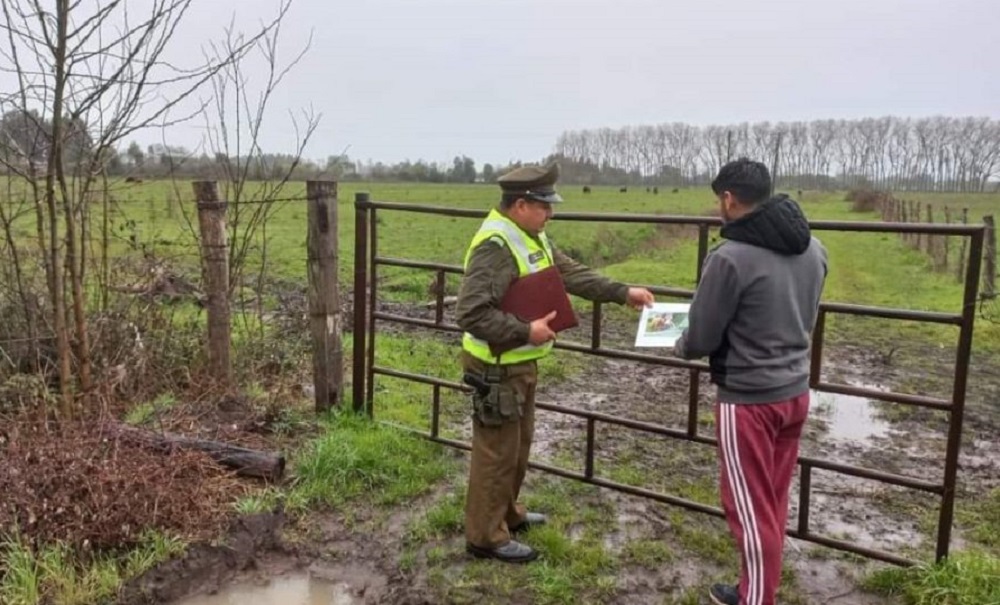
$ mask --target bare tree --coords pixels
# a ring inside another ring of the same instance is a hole
[[[278,25],[256,40],[249,55],[240,60],[227,62],[211,80],[211,111],[204,113],[209,146],[217,160],[218,169],[224,183],[224,198],[233,203],[227,217],[230,247],[230,287],[233,292],[245,286],[245,274],[251,253],[260,260],[254,287],[259,330],[263,330],[262,290],[267,268],[267,226],[270,219],[288,203],[287,187],[319,122],[319,116],[307,108],[290,116],[291,127],[296,136],[295,148],[280,161],[273,155],[266,155],[261,145],[267,114],[274,94],[287,74],[298,64],[309,48],[311,39],[305,41],[302,48],[286,63],[280,63],[278,50],[281,34],[280,21]],[[230,56],[241,49],[242,39],[230,26],[223,43],[213,46],[213,58]],[[258,69],[248,68],[246,64],[253,61]],[[245,312],[246,297],[239,298]],[[251,74],[261,74],[259,82]],[[248,313],[241,314],[246,322]]]
[[[277,27],[288,5],[284,1],[277,17],[250,35],[240,36],[222,52],[188,65],[177,65],[167,52],[180,43],[176,39],[193,0],[149,0],[139,9],[124,0],[3,0],[0,28],[6,43],[0,47],[0,70],[17,81],[17,91],[0,95],[0,113],[18,112],[33,121],[42,141],[35,148],[17,155],[0,154],[0,161],[8,173],[24,180],[35,210],[38,251],[46,278],[49,302],[45,314],[57,341],[61,411],[66,417],[73,413],[76,378],[81,394],[89,394],[94,387],[87,318],[88,245],[91,210],[89,200],[117,147],[137,131],[154,126],[162,128],[191,118],[197,111],[182,112],[198,91],[228,66],[232,65]]]

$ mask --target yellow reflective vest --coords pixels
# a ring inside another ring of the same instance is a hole
[[[498,238],[504,243],[513,256],[517,264],[519,278],[549,267],[553,265],[553,256],[551,246],[544,233],[539,234],[540,243],[525,232],[515,223],[494,209],[489,214],[472,240],[465,256],[464,265],[466,271],[473,252],[479,245],[488,240]],[[465,331],[463,335],[462,347],[465,351],[486,363],[508,365],[542,358],[552,350],[553,345],[551,341],[541,345],[533,345],[529,343],[503,353],[499,358],[490,351],[488,343]]]

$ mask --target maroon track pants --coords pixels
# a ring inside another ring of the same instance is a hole
[[[809,407],[809,391],[791,399],[767,404],[739,404],[717,403],[715,411],[721,473],[721,498],[727,521],[740,551],[742,563],[739,590],[741,605],[773,605],[780,581],[790,485],[797,461],[800,438]]]

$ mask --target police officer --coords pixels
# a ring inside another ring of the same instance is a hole
[[[523,563],[537,558],[536,550],[510,538],[513,533],[546,523],[545,515],[527,511],[518,499],[527,466],[534,431],[535,395],[538,360],[550,353],[556,335],[549,326],[555,313],[528,323],[498,309],[505,292],[514,279],[556,265],[569,293],[594,301],[627,304],[639,310],[655,300],[650,291],[613,281],[562,254],[547,237],[543,229],[553,214],[553,205],[563,201],[554,187],[559,175],[559,164],[520,167],[497,179],[503,194],[498,208],[491,211],[472,240],[465,258],[465,272],[456,307],[457,323],[463,330],[461,362],[467,379],[480,387],[473,397],[473,439],[465,518],[467,549],[474,556]]]

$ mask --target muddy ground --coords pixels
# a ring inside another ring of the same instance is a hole
[[[460,470],[453,479],[411,505],[390,511],[370,510],[316,514],[289,524],[281,512],[236,522],[224,546],[195,546],[183,560],[171,562],[130,584],[122,603],[182,603],[183,596],[214,593],[232,586],[251,587],[302,573],[343,587],[335,603],[534,603],[531,593],[485,581],[482,568],[465,557],[460,529],[417,545],[408,542],[408,531],[426,509],[464,488],[465,454],[455,452]],[[732,579],[736,564],[722,520],[610,490],[595,488],[574,493],[574,507],[602,510],[604,522],[596,531],[608,551],[620,557],[615,587],[592,600],[582,594],[580,602],[629,603],[704,602],[693,596],[709,582]],[[941,413],[824,395],[816,396],[802,446],[803,455],[938,481],[943,477],[947,417]],[[818,534],[927,561],[934,556],[938,497],[818,470],[813,476],[810,530]],[[558,382],[542,377],[538,400],[680,428],[686,427],[689,372],[558,351],[583,369]],[[598,423],[595,465],[597,475],[717,506],[717,464],[713,448]],[[953,353],[944,350],[902,349],[888,357],[879,351],[843,343],[829,348],[824,359],[824,380],[920,394],[948,395],[953,375]],[[991,361],[977,356],[972,366],[958,486],[960,505],[1000,485],[1000,444],[997,439],[1000,372]],[[893,601],[862,591],[856,582],[874,563],[805,541],[786,541],[786,603],[887,603]],[[582,420],[539,411],[534,460],[581,471],[586,430]],[[663,542],[671,556],[651,564],[623,556],[630,543]],[[700,434],[713,435],[712,390],[705,375],[701,377],[698,421]],[[604,328],[605,345],[631,350],[632,323],[619,321]],[[532,472],[525,487],[528,494],[564,480]],[[454,434],[468,435],[468,424],[461,410],[450,415]],[[576,523],[565,528],[572,537],[595,534],[595,528]],[[790,524],[797,520],[798,480],[793,487]],[[956,521],[952,545],[965,544],[962,522]],[[410,308],[410,315],[429,312]]]

